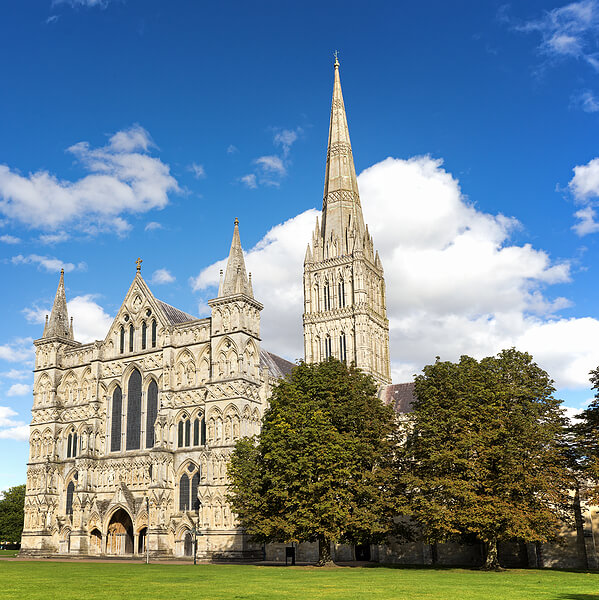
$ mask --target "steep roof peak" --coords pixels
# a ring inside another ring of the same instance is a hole
[[[244,294],[253,299],[253,292],[246,271],[244,258],[239,233],[239,220],[235,217],[233,236],[225,274],[219,289],[218,297],[224,297],[239,294]]]
[[[51,313],[44,330],[43,338],[50,338],[57,337],[73,340],[72,326],[69,322],[64,282],[64,269],[61,269],[60,278]]]

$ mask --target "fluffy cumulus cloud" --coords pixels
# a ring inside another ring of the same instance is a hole
[[[594,158],[584,165],[575,166],[573,170],[575,174],[569,183],[569,188],[572,195],[577,203],[583,206],[574,213],[577,221],[573,227],[574,231],[580,236],[582,236],[599,231],[599,222],[596,221],[596,208],[599,203],[599,158]]]
[[[11,386],[7,392],[6,395],[10,397],[13,396],[23,396],[29,394],[31,391],[31,386],[27,384],[16,383]]]
[[[83,343],[88,343],[100,339],[104,339],[112,322],[113,317],[107,314],[102,307],[96,301],[96,296],[92,294],[73,297],[67,304],[69,316],[73,317],[73,321],[74,335],[76,340]],[[23,311],[28,321],[42,325],[45,321],[45,316],[50,313],[51,307],[40,307],[36,306],[27,308]]]
[[[154,284],[166,284],[171,283],[175,281],[175,277],[166,269],[162,268],[162,269],[155,270],[150,281]]]
[[[33,342],[32,338],[26,337],[28,338],[16,338],[11,342],[3,344],[0,344],[0,360],[15,363],[30,361],[34,358]]]
[[[0,406],[0,439],[9,439],[21,441],[27,441],[29,438],[29,428],[23,421],[14,419],[18,414],[11,408],[4,406]]]
[[[481,357],[511,346],[530,352],[563,388],[587,388],[589,370],[599,364],[599,348],[591,342],[599,336],[599,321],[591,318],[561,319],[558,311],[569,304],[568,299],[550,295],[551,285],[568,281],[570,277],[569,263],[554,262],[547,253],[528,244],[511,244],[510,235],[520,224],[513,218],[481,212],[464,198],[457,180],[444,169],[441,161],[422,156],[406,160],[389,158],[365,170],[358,178],[365,216],[384,265],[387,288],[387,307],[390,324],[393,381],[407,381],[437,355],[453,361],[463,353]],[[253,282],[256,297],[266,305],[262,315],[262,336],[266,348],[293,359],[303,356],[301,315],[303,306],[302,275],[304,253],[315,224],[317,210],[309,210],[271,229],[246,256],[248,269],[254,273]],[[222,260],[202,271],[192,282],[193,288],[208,296],[218,282],[219,270],[225,266]]]
[[[180,191],[177,182],[170,173],[169,166],[148,153],[154,146],[149,133],[138,124],[128,129],[115,133],[104,147],[92,148],[88,142],[80,142],[67,149],[88,174],[75,181],[63,180],[46,171],[38,171],[25,176],[5,165],[0,165],[0,213],[10,220],[30,227],[46,230],[56,230],[67,225],[92,233],[102,230],[109,230],[123,234],[131,228],[124,215],[144,213],[154,209],[162,209],[168,204],[168,193]]]
[[[0,242],[7,244],[17,244],[21,243],[21,239],[17,237],[10,235],[6,234],[8,235],[4,235],[0,236]]]
[[[597,43],[599,39],[599,3],[595,0],[582,0],[546,11],[539,17],[528,21],[515,23],[511,20],[517,30],[529,33],[534,33],[540,36],[539,51],[550,60],[566,58],[572,58],[586,61],[594,70],[599,70],[599,54],[597,50]]]

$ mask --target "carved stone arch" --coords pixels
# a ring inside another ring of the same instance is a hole
[[[222,413],[221,409],[217,406],[212,406],[208,412],[208,418],[211,418],[219,416],[222,417]]]
[[[110,506],[104,516],[102,530],[106,531],[109,525],[112,518],[117,511],[121,509],[127,513],[133,523],[133,519],[131,516],[131,512],[130,507],[126,504],[122,502],[116,502]]]
[[[148,392],[146,391],[152,380],[157,384],[159,391],[160,387],[162,376],[159,376],[153,373],[148,373],[144,374],[142,371],[142,388],[144,392]]]
[[[79,380],[75,372],[71,369],[63,377],[59,386],[61,398],[64,403],[72,403],[76,402],[78,398]]]
[[[188,458],[181,464],[177,470],[176,475],[177,479],[184,473],[189,474],[194,472],[189,470],[188,469],[189,465],[193,465],[196,471],[200,466],[194,459]]]
[[[145,508],[135,517],[134,524],[134,531],[139,534],[140,530],[148,526],[148,515]]]
[[[194,358],[193,354],[188,348],[184,348],[179,351],[179,352],[177,356],[176,355],[175,363],[184,362],[187,360],[192,360],[193,362]]]
[[[120,383],[123,392],[123,396],[125,397],[129,380],[132,373],[135,370],[139,371],[142,376],[142,382],[143,380],[144,372],[143,365],[135,361],[134,362],[128,363],[123,370]]]
[[[225,336],[220,342],[216,350],[217,353],[225,349],[225,353],[233,347],[238,354],[239,350],[238,346],[233,339],[229,336]]]
[[[89,534],[94,528],[101,529],[102,527],[102,520],[98,511],[94,509],[91,514],[87,522],[87,530]]]

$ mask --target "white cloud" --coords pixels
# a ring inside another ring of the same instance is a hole
[[[10,408],[5,406],[0,406],[0,439],[9,439],[21,441],[27,441],[29,438],[29,427],[22,421],[11,418],[18,415],[16,412]]]
[[[75,297],[67,303],[68,315],[73,318],[74,335],[76,340],[83,343],[88,343],[100,339],[104,339],[113,320],[95,300],[96,296],[93,293]],[[24,315],[29,322],[41,324],[45,323],[45,316],[50,313],[50,308],[47,308],[34,306],[23,310]]]
[[[599,111],[599,99],[589,90],[585,90],[572,97],[571,104],[580,108],[585,112],[590,113],[594,113]]]
[[[52,5],[67,4],[75,8],[80,7],[92,8],[93,7],[98,7],[103,9],[107,7],[110,1],[111,0],[53,0]]]
[[[31,385],[17,383],[12,385],[9,389],[6,394],[8,397],[17,396],[22,396],[31,393]]]
[[[196,179],[200,179],[205,177],[206,176],[204,167],[201,164],[193,163],[188,167],[189,172],[190,171],[191,171]]]
[[[235,145],[231,144],[227,147],[227,154],[234,154],[240,151],[238,149]]]
[[[570,281],[569,263],[552,261],[547,253],[528,244],[518,245],[510,243],[510,233],[520,225],[515,219],[481,212],[464,199],[457,180],[443,169],[441,161],[423,156],[407,160],[389,158],[365,170],[358,178],[366,220],[382,259],[387,285],[387,307],[390,324],[393,381],[407,381],[437,355],[455,361],[463,353],[479,357],[495,354],[501,349],[513,346],[530,352],[550,373],[561,387],[588,388],[588,371],[599,363],[599,347],[592,342],[599,338],[599,321],[592,318],[562,319],[556,313],[570,302],[566,299],[549,295],[549,285]],[[293,359],[303,356],[301,313],[303,308],[302,272],[305,250],[313,230],[317,211],[309,210],[271,229],[246,256],[248,270],[254,272],[253,283],[256,298],[266,305],[262,315],[262,337],[266,348]],[[224,259],[203,270],[192,282],[193,289],[213,294]]]
[[[52,245],[63,242],[67,241],[70,237],[68,233],[62,231],[56,233],[48,234],[44,234],[39,236],[39,242],[46,245]]]
[[[15,369],[10,370],[5,372],[0,372],[0,377],[11,379],[16,379],[20,380],[30,378],[32,374],[28,371],[19,370]]]
[[[25,177],[5,165],[0,165],[0,213],[12,220],[33,228],[53,230],[68,225],[93,234],[101,230],[109,230],[119,234],[127,232],[131,226],[121,215],[141,213],[164,208],[168,203],[168,194],[180,190],[167,165],[146,153],[154,145],[148,133],[139,124],[113,135],[106,146],[92,149],[87,142],[80,142],[67,149],[89,173],[77,181],[67,181],[45,171],[38,171]]]
[[[151,281],[153,284],[166,284],[174,282],[175,278],[168,270],[163,268],[164,269],[159,269],[155,271],[152,276]]]
[[[599,31],[599,6],[596,0],[581,0],[547,11],[539,18],[515,25],[516,29],[523,32],[530,32],[539,33],[541,40],[538,50],[549,59],[566,58],[573,58],[585,61],[595,70],[599,70],[599,56],[596,50]]]
[[[32,254],[27,256],[21,255],[14,256],[10,259],[13,265],[28,264],[37,264],[39,268],[42,268],[49,272],[59,272],[62,268],[66,272],[70,272],[76,269],[83,270],[86,268],[86,263],[81,262],[76,265],[72,263],[66,263],[56,258]]]
[[[251,189],[257,189],[256,175],[252,173],[241,177],[240,180],[241,182]]]
[[[32,360],[34,356],[34,352],[32,343],[33,339],[28,337],[26,338],[15,338],[12,342],[0,345],[0,359],[9,362],[24,362]]]
[[[263,173],[267,175],[273,174],[281,177],[285,175],[287,171],[285,166],[281,158],[275,155],[269,155],[265,156],[261,156],[254,160],[254,163],[259,166]]]
[[[0,242],[2,242],[8,244],[17,244],[21,243],[21,239],[17,237],[10,235],[4,235],[0,236]]]
[[[284,129],[276,131],[274,137],[273,142],[275,146],[282,146],[283,156],[287,157],[291,148],[293,144],[298,138],[298,136],[302,133],[302,129],[299,127],[294,130]]]
[[[163,225],[161,223],[153,221],[154,222],[148,222],[143,230],[148,231],[153,231],[161,229],[163,229]]]
[[[579,236],[582,236],[599,231],[599,223],[595,221],[596,214],[595,209],[598,203],[599,195],[599,158],[594,158],[585,165],[580,165],[573,167],[574,175],[569,184],[569,188],[576,202],[584,206],[573,215],[579,220],[572,228]]]

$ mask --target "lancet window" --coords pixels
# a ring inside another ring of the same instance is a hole
[[[77,434],[73,428],[69,433],[67,437],[67,450],[66,454],[67,458],[74,458],[77,456],[78,442],[78,438]]]
[[[140,371],[135,368],[129,377],[128,386],[127,417],[127,425],[126,450],[135,450],[140,448],[141,426],[141,413],[142,379]]]
[[[120,387],[116,386],[113,393],[112,403],[111,424],[111,451],[120,451],[121,447],[122,403],[122,392]]]
[[[73,503],[74,487],[74,482],[70,481],[67,487],[66,500],[66,511],[65,511],[67,515],[73,515]]]
[[[345,289],[344,282],[342,279],[338,284],[338,296],[339,308],[341,308],[345,307]]]
[[[142,350],[146,350],[147,340],[147,325],[145,321],[143,321],[142,325],[142,329],[141,331],[142,335],[141,340],[141,344]]]
[[[120,352],[121,354],[124,353],[125,337],[125,331],[123,326],[121,326],[120,331]]]
[[[331,301],[330,286],[328,281],[326,281],[323,289],[324,299],[324,310],[330,310],[331,308]]]
[[[134,350],[134,328],[133,324],[130,324],[129,329],[129,352],[133,352]]]
[[[340,360],[344,362],[346,362],[347,358],[346,337],[344,332],[341,332],[340,339],[339,337],[340,351]]]
[[[179,448],[184,447],[188,447],[201,445],[205,445],[206,441],[206,425],[204,417],[198,417],[192,422],[190,418],[186,415],[184,415],[178,424],[178,434],[177,445]]]
[[[146,447],[149,448],[153,447],[154,443],[154,427],[158,411],[158,387],[155,381],[153,379],[148,386],[147,396],[146,419]]]
[[[198,466],[193,463],[189,463],[186,468],[186,470],[181,476],[179,482],[179,511],[186,511],[190,510],[197,511],[199,508],[198,489],[200,478],[200,470]]]
[[[326,360],[332,356],[332,343],[331,336],[327,335],[324,341],[324,356]]]
[[[157,324],[155,320],[152,321],[151,330],[151,344],[152,348],[156,348],[157,336]]]

